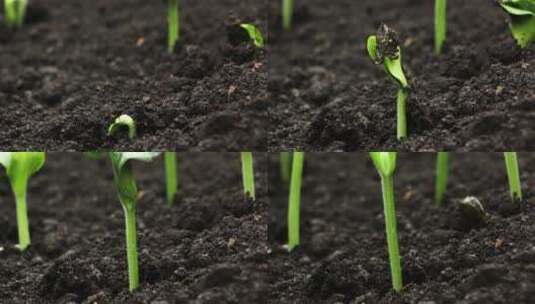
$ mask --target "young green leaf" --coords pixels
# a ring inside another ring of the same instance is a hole
[[[383,64],[384,68],[389,76],[398,84],[399,88],[397,96],[397,138],[400,140],[407,137],[406,106],[409,90],[409,84],[403,71],[401,50],[397,33],[382,23],[379,29],[376,36],[370,36],[367,40],[367,48],[370,58],[377,64]]]
[[[447,29],[447,0],[435,0],[435,52],[439,55],[442,51],[443,46],[446,39]]]
[[[282,0],[282,8],[283,24],[283,28],[286,30],[290,30],[292,26],[293,13],[294,5],[294,0]]]
[[[27,201],[26,203],[28,181],[31,176],[41,169],[45,161],[45,152],[0,152],[0,165],[4,166],[12,188],[15,197],[19,242],[18,248],[23,251],[31,244],[29,226],[27,211]]]
[[[241,27],[246,30],[250,38],[253,42],[255,46],[259,48],[263,48],[265,44],[264,39],[261,32],[260,31],[255,25],[251,24],[241,24]]]
[[[370,152],[370,156],[381,178],[386,229],[387,241],[390,263],[392,280],[392,284],[395,291],[400,292],[403,286],[402,280],[401,261],[398,242],[396,216],[395,211],[393,175],[395,171],[397,154],[396,152]]]
[[[168,205],[171,206],[173,205],[178,188],[178,180],[177,163],[177,159],[176,152],[165,152],[164,157],[166,177],[166,196]]]
[[[126,128],[128,131],[128,135],[130,139],[134,139],[136,136],[136,125],[134,119],[128,115],[124,114],[115,119],[114,123],[111,124],[108,129],[108,136],[114,136],[119,130],[124,129]]]
[[[535,39],[535,0],[499,0],[499,3],[504,10],[510,15],[511,19],[510,28],[514,37],[521,48],[527,48]]]
[[[23,25],[26,13],[26,10],[28,2],[27,0],[4,0],[5,8],[5,21],[8,27],[15,28],[19,28]]]
[[[302,176],[304,160],[304,152],[293,152],[289,198],[288,215],[288,250],[291,251],[300,244],[300,214],[301,194]]]
[[[244,193],[249,196],[254,200],[256,199],[255,192],[254,172],[253,161],[253,156],[252,152],[241,152],[242,176],[243,181]]]
[[[505,160],[508,179],[511,197],[515,201],[522,201],[522,193],[520,179],[519,169],[518,165],[517,152],[504,152],[504,156]]]
[[[180,20],[179,5],[178,0],[168,0],[168,52],[173,54],[177,42],[180,38]]]
[[[446,191],[448,179],[448,174],[449,152],[439,152],[437,159],[436,175],[435,194],[435,201],[437,205],[441,205]]]
[[[123,208],[125,216],[127,259],[128,263],[129,285],[130,292],[139,287],[139,272],[138,263],[136,221],[136,205],[138,193],[132,167],[132,161],[136,160],[143,161],[150,161],[160,154],[156,152],[110,152],[109,156],[111,160],[114,176],[114,180],[118,194],[119,200]]]

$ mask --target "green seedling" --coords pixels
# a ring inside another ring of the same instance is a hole
[[[111,160],[114,176],[114,180],[118,195],[119,200],[123,208],[125,219],[126,242],[129,282],[129,290],[132,291],[138,288],[139,284],[139,271],[138,262],[136,216],[136,208],[138,195],[138,191],[133,172],[132,161],[136,160],[143,161],[150,161],[159,155],[159,153],[153,152],[110,152],[109,156]]]
[[[394,183],[393,176],[395,171],[397,154],[396,152],[370,152],[370,155],[377,170],[381,178],[385,220],[387,240],[391,271],[392,280],[392,284],[395,291],[400,292],[403,286],[402,280],[401,261],[398,243],[397,228],[394,197]]]
[[[5,167],[15,198],[19,241],[18,248],[22,251],[26,250],[31,243],[27,210],[27,187],[29,178],[34,174],[41,169],[45,161],[45,152],[0,152],[0,164]]]
[[[509,14],[511,18],[510,29],[514,37],[521,48],[527,48],[535,39],[535,0],[498,0],[498,2],[503,9]]]
[[[435,52],[439,55],[442,51],[447,32],[447,0],[435,0]]]
[[[300,244],[300,211],[301,197],[302,175],[304,160],[304,152],[293,152],[292,163],[290,187],[288,211],[288,250],[291,251]]]
[[[255,192],[254,173],[253,160],[253,156],[252,152],[241,152],[242,175],[243,181],[244,193],[249,196],[254,200],[256,199]]]
[[[384,67],[388,75],[398,84],[399,88],[397,96],[397,138],[400,140],[407,137],[406,106],[409,90],[409,85],[403,71],[401,50],[397,33],[382,23],[379,29],[377,35],[370,36],[367,41],[367,48],[370,58],[377,64],[383,64]]]
[[[124,114],[115,119],[115,121],[109,126],[108,131],[108,136],[114,136],[119,130],[126,129],[128,130],[128,135],[130,139],[134,139],[136,136],[136,125],[134,119],[128,115]]]
[[[436,173],[435,196],[435,201],[438,206],[442,204],[447,187],[448,179],[449,156],[449,152],[439,152],[437,159]]]
[[[291,159],[290,152],[281,152],[280,155],[280,163],[281,177],[283,181],[287,186],[290,180],[291,166]]]
[[[177,42],[180,38],[180,20],[179,7],[178,0],[169,0],[168,5],[168,52],[173,54]]]
[[[253,42],[255,46],[259,48],[263,48],[265,44],[264,39],[261,32],[260,31],[255,25],[251,24],[241,24],[240,26],[247,31],[248,34],[250,38]]]
[[[282,8],[283,24],[283,28],[286,30],[290,30],[292,26],[293,13],[294,7],[294,0],[282,0]]]
[[[509,184],[510,191],[511,197],[514,201],[522,201],[522,193],[520,179],[519,169],[518,165],[517,152],[505,152],[504,155]]]
[[[166,194],[167,202],[168,206],[172,206],[175,200],[175,197],[178,190],[178,184],[177,159],[176,152],[165,152],[164,155],[165,168],[166,178]]]
[[[7,26],[11,28],[18,28],[22,27],[25,18],[28,1],[26,0],[4,0],[5,8],[5,21]]]

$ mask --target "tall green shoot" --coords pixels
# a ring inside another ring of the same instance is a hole
[[[505,11],[510,15],[511,19],[510,28],[512,33],[518,44],[522,48],[527,48],[535,39],[535,0],[499,0],[498,2]]]
[[[179,5],[178,0],[169,0],[168,5],[168,52],[173,54],[177,42],[180,38],[180,24]]]
[[[7,26],[11,28],[18,28],[22,27],[25,18],[28,0],[4,0],[5,7],[4,12],[5,10],[5,21]]]
[[[370,58],[377,64],[383,64],[385,70],[390,77],[398,84],[399,88],[397,95],[397,138],[401,140],[407,137],[406,105],[409,92],[409,85],[403,71],[402,62],[402,54],[397,33],[382,23],[376,35],[369,36],[367,42],[367,47]]]
[[[435,51],[438,55],[442,53],[443,46],[446,39],[447,29],[447,0],[435,0]]]
[[[403,286],[402,280],[401,259],[399,251],[394,196],[394,182],[393,177],[396,166],[397,152],[370,152],[370,155],[377,170],[381,178],[386,229],[387,241],[390,263],[392,280],[392,284],[395,291],[400,292]]]
[[[29,178],[34,174],[41,169],[45,161],[45,152],[0,152],[0,164],[5,167],[7,175],[10,181],[11,187],[15,197],[18,232],[19,241],[18,248],[22,251],[26,250],[31,243],[27,210],[27,187]]]
[[[137,239],[136,216],[138,191],[133,171],[132,161],[136,160],[143,161],[150,161],[159,155],[159,153],[151,152],[110,152],[109,156],[111,160],[118,197],[123,209],[125,217],[125,227],[127,254],[129,285],[129,290],[132,291],[139,287],[139,269],[138,262]]]
[[[293,13],[294,5],[294,0],[282,0],[282,8],[283,24],[283,28],[286,30],[290,30],[292,26]]]
[[[242,175],[243,183],[244,193],[249,196],[254,200],[256,199],[255,193],[254,172],[253,156],[252,152],[241,152]]]
[[[509,184],[510,194],[513,201],[522,201],[522,193],[520,179],[519,169],[518,165],[517,152],[504,152],[504,155],[507,173]]]
[[[165,170],[166,178],[166,197],[168,206],[172,206],[175,200],[176,194],[178,190],[178,186],[179,180],[178,182],[177,161],[177,157],[176,152],[165,152],[164,155]]]
[[[301,196],[302,176],[304,160],[304,152],[293,152],[289,198],[288,213],[288,250],[291,251],[300,244],[300,210]]]
[[[436,170],[435,196],[435,201],[438,206],[442,205],[445,193],[447,188],[449,168],[449,152],[438,152]]]

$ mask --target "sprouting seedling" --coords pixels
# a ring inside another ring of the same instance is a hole
[[[253,42],[255,46],[259,48],[263,48],[265,44],[263,36],[259,29],[256,26],[252,24],[241,24],[240,26],[247,31],[248,34],[250,38]]]
[[[498,0],[498,2],[503,9],[510,15],[511,19],[510,28],[514,37],[521,48],[527,48],[535,39],[535,0]]]
[[[45,152],[0,152],[0,164],[5,167],[15,198],[19,241],[18,247],[22,252],[31,244],[27,208],[27,187],[29,178],[34,174],[41,169],[45,161]]]
[[[5,20],[8,27],[15,28],[19,28],[23,25],[26,13],[26,10],[28,2],[27,0],[5,0]]]
[[[447,0],[435,0],[435,52],[439,55],[442,51],[443,46],[446,39],[447,29]]]
[[[290,180],[291,166],[291,159],[290,152],[281,152],[280,155],[280,163],[281,177],[283,181],[287,186]]]
[[[255,192],[254,173],[253,160],[253,156],[252,152],[241,152],[242,175],[244,191],[245,194],[249,196],[254,200],[256,199]]]
[[[504,152],[504,155],[509,184],[510,191],[511,197],[514,201],[522,201],[522,193],[520,179],[519,169],[518,165],[517,152]]]
[[[115,119],[115,121],[109,126],[108,131],[108,136],[114,136],[119,130],[124,129],[126,128],[128,131],[128,135],[130,139],[134,139],[136,136],[136,125],[134,119],[128,115],[124,114]]]
[[[448,181],[449,161],[449,152],[438,152],[436,170],[435,198],[436,205],[441,205],[443,201],[447,186]]]
[[[168,5],[168,52],[173,54],[177,42],[180,38],[180,20],[179,7],[178,0],[169,0]]]
[[[395,291],[400,292],[403,286],[402,280],[401,261],[398,243],[397,228],[394,197],[394,186],[393,177],[396,166],[397,152],[370,152],[370,156],[381,178],[384,209],[387,241],[390,263],[392,280],[392,284]]]
[[[385,69],[388,74],[399,86],[397,97],[397,138],[400,140],[407,137],[406,106],[406,101],[408,96],[409,90],[408,82],[404,74],[402,64],[402,56],[397,33],[382,23],[376,35],[370,36],[367,41],[367,48],[370,58],[377,64],[383,64]]]
[[[166,195],[168,206],[172,206],[174,202],[176,194],[178,190],[178,182],[177,163],[177,159],[176,152],[165,152],[164,155],[165,168],[166,178]]]
[[[300,211],[301,195],[302,175],[304,160],[304,152],[293,152],[292,163],[289,198],[288,213],[288,250],[291,251],[300,244]]]
[[[114,174],[114,180],[118,194],[119,200],[123,208],[125,216],[126,240],[129,283],[129,290],[132,291],[139,287],[139,275],[137,245],[136,218],[136,207],[138,194],[137,187],[134,177],[132,165],[132,160],[146,161],[150,161],[160,154],[156,152],[110,152],[109,155],[111,161]]]
[[[282,0],[282,8],[283,24],[283,28],[286,30],[290,30],[292,26],[293,13],[294,5],[294,0]]]

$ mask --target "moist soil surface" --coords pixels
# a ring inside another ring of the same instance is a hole
[[[0,19],[0,108],[0,149],[44,149],[53,151],[103,149],[235,151],[258,150],[266,146],[267,110],[266,112],[267,63],[265,51],[255,48],[239,24],[243,22],[256,24],[266,34],[266,1],[215,0],[181,1],[181,26],[182,36],[174,54],[167,54],[167,6],[165,1],[123,0],[70,0],[36,0],[30,2],[26,26],[17,32],[9,31]],[[138,137],[131,142],[124,134],[115,138],[107,136],[107,127],[121,114],[129,114],[137,123]]]
[[[529,154],[519,154],[524,199],[521,206],[513,203],[509,195],[504,161],[502,154],[454,153],[450,156],[451,170],[449,187],[443,206],[438,208],[434,203],[434,178],[435,154],[419,153],[398,155],[398,166],[395,178],[395,191],[399,241],[402,260],[404,287],[400,295],[392,291],[386,243],[379,176],[366,154],[307,153],[305,161],[301,215],[301,246],[289,254],[282,248],[287,239],[286,224],[287,191],[278,177],[276,158],[271,158],[269,178],[271,204],[269,229],[270,247],[270,299],[272,303],[366,303],[463,304],[532,303],[535,292],[535,249],[534,245],[535,219],[534,192],[535,174],[529,172],[535,165],[535,157]],[[469,195],[478,198],[490,216],[486,222],[471,221],[457,206],[457,202]]]
[[[296,2],[294,26],[290,32],[283,32],[280,19],[280,4],[274,0],[270,7],[270,61],[269,66],[270,118],[269,147],[271,151],[290,150],[297,147],[306,151],[361,151],[384,148],[414,151],[442,149],[460,151],[502,151],[506,149],[528,150],[534,148],[535,134],[533,123],[535,116],[535,46],[521,51],[517,46],[508,27],[508,17],[493,0],[448,0],[448,35],[442,56],[434,55],[434,1],[422,0],[341,0],[335,1],[309,0]],[[401,143],[396,140],[396,98],[397,84],[389,79],[383,68],[374,64],[368,56],[365,43],[368,36],[376,33],[382,22],[399,32],[405,72],[411,86],[407,109],[409,138]]]
[[[138,239],[141,288],[129,294],[127,274],[123,211],[116,195],[110,163],[106,160],[91,160],[78,153],[51,153],[43,170],[29,181],[28,204],[32,246],[22,254],[13,246],[17,243],[15,207],[4,176],[0,177],[0,228],[0,303],[159,303],[261,303],[267,292],[266,270],[267,236],[267,219],[266,154],[256,156],[257,202],[245,198],[242,191],[239,154],[193,153],[178,154],[181,169],[182,193],[176,199],[173,207],[166,207],[163,165],[162,159],[146,164],[134,164],[140,192],[138,203]]]

